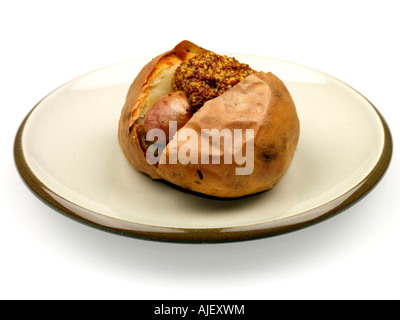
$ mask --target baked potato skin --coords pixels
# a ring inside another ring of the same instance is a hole
[[[164,151],[161,158],[166,163],[161,163],[158,168],[158,174],[168,181],[189,190],[218,197],[230,198],[253,194],[272,188],[288,169],[296,149],[300,132],[300,125],[295,106],[288,90],[281,80],[271,73],[259,72],[249,76],[220,96],[205,103],[203,107],[191,118],[184,128],[194,130],[200,138],[202,129],[216,129],[220,131],[226,128],[231,129],[236,128],[244,130],[249,129],[254,129],[254,165],[253,172],[248,175],[237,175],[235,171],[237,167],[233,160],[231,164],[224,164],[223,142],[221,142],[221,157],[220,164],[204,164],[198,159],[198,164],[179,164],[168,164],[169,154],[174,143],[170,143]],[[176,141],[175,143],[179,152],[180,147],[189,143]],[[244,142],[241,150],[246,150]]]
[[[188,41],[183,41],[173,49],[153,59],[143,68],[130,86],[120,118],[118,130],[118,138],[122,151],[132,166],[148,175],[153,179],[163,179],[188,190],[217,197],[230,198],[254,194],[272,188],[287,170],[292,160],[298,142],[300,131],[300,125],[295,106],[291,96],[283,82],[271,73],[258,72],[247,77],[232,88],[213,100],[208,101],[193,116],[182,129],[193,129],[200,138],[202,129],[216,129],[220,131],[224,129],[254,129],[254,167],[252,173],[248,175],[237,175],[235,170],[238,166],[234,161],[230,164],[225,164],[222,151],[220,164],[213,164],[211,160],[206,164],[202,164],[199,158],[197,164],[168,163],[171,144],[178,136],[174,138],[163,152],[161,157],[162,161],[158,166],[154,166],[147,161],[144,149],[141,144],[144,128],[138,119],[146,111],[142,107],[144,100],[149,93],[152,80],[156,79],[161,71],[172,66],[176,66],[194,56],[208,51]],[[177,150],[188,142],[176,142]],[[222,141],[220,150],[224,151],[224,145]],[[243,143],[242,150],[247,150]]]
[[[173,49],[152,59],[139,73],[131,85],[128,91],[125,103],[122,110],[119,122],[118,131],[118,138],[120,146],[125,156],[128,160],[130,164],[138,170],[147,174],[153,179],[160,179],[162,178],[157,171],[157,168],[149,163],[146,158],[140,142],[140,134],[143,129],[142,126],[136,123],[141,111],[141,105],[143,100],[148,92],[149,85],[153,79],[157,77],[160,71],[171,66],[179,65],[181,62],[189,59],[195,55],[208,51],[186,40],[180,43]]]

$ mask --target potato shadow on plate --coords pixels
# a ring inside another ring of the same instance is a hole
[[[173,184],[165,180],[156,180],[156,182],[166,186],[165,187],[174,189],[177,192],[187,195],[186,197],[180,197],[180,201],[187,201],[188,206],[194,209],[201,209],[205,213],[212,214],[214,215],[220,213],[229,211],[230,213],[234,209],[236,210],[245,208],[257,202],[265,199],[265,197],[268,197],[270,190],[264,191],[254,194],[231,198],[225,197],[222,198],[209,195],[203,194],[186,189]]]

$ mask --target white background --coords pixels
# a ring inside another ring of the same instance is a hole
[[[0,30],[2,48],[0,52],[1,134],[0,267],[0,298],[5,299],[400,299],[400,256],[399,155],[396,148],[399,137],[400,52],[399,43],[400,22],[398,1],[233,1],[119,1],[64,0],[52,1],[1,1]],[[49,92],[71,79],[100,67],[135,58],[153,56],[168,50],[185,38],[214,51],[262,55],[299,63],[327,73],[345,82],[366,96],[382,113],[391,128],[395,147],[391,165],[383,179],[369,195],[338,216],[306,229],[271,238],[227,244],[173,244],[134,239],[106,233],[71,220],[49,208],[27,189],[16,171],[13,158],[13,140],[19,124],[34,105]]]

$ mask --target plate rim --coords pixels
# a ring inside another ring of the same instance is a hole
[[[355,204],[376,187],[386,173],[391,161],[393,150],[393,141],[390,129],[384,117],[374,105],[362,94],[346,83],[330,75],[315,69],[292,62],[268,57],[262,58],[270,59],[306,68],[324,75],[340,83],[353,91],[367,102],[377,114],[383,130],[383,146],[380,156],[373,169],[369,171],[367,176],[351,189],[336,198],[317,207],[302,212],[295,215],[314,214],[322,209],[323,213],[305,221],[279,226],[271,227],[271,221],[254,223],[237,226],[198,228],[159,226],[134,222],[128,223],[131,228],[115,227],[124,220],[105,215],[100,212],[96,212],[81,206],[55,193],[37,177],[29,166],[24,154],[23,145],[23,135],[26,124],[34,110],[40,106],[42,102],[59,89],[76,80],[89,74],[111,67],[149,58],[140,58],[118,63],[103,67],[81,75],[63,84],[52,91],[43,98],[30,110],[21,123],[16,132],[13,151],[15,165],[22,180],[31,192],[47,205],[56,211],[74,220],[89,226],[105,231],[124,236],[149,240],[163,241],[181,243],[212,243],[250,240],[274,236],[302,229],[323,221],[334,216]],[[84,218],[92,214],[104,217],[112,223],[107,225]],[[272,221],[282,221],[292,219],[293,216]],[[261,57],[257,55],[243,54],[241,55]],[[61,202],[68,202],[68,207],[62,204]],[[325,208],[333,205],[332,209]]]

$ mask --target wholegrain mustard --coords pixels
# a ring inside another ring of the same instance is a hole
[[[173,88],[176,90],[183,90],[187,96],[193,113],[200,109],[206,101],[216,98],[248,76],[256,71],[252,69],[246,64],[238,62],[235,58],[217,54],[213,52],[208,52],[198,55],[182,63],[177,68],[173,80]]]

